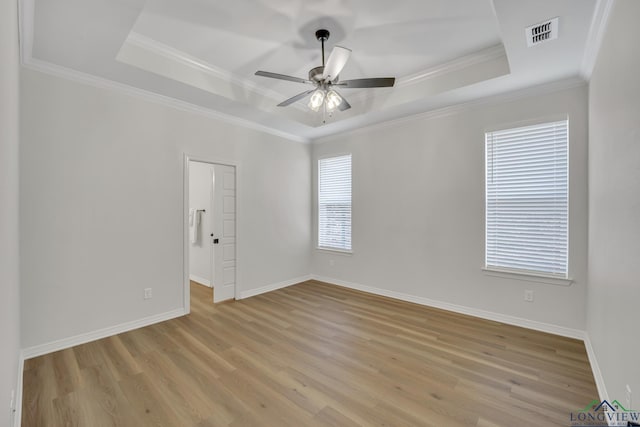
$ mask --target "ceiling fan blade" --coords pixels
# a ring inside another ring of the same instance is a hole
[[[301,83],[312,83],[308,80],[291,76],[275,73],[263,71],[257,71],[254,75],[270,78],[291,81]]]
[[[343,111],[347,110],[351,108],[351,106],[344,96],[342,94],[338,93],[339,96],[341,97],[342,101],[338,106],[338,110]]]
[[[395,83],[395,78],[391,77],[386,77],[382,78],[367,78],[363,79],[343,80],[335,85],[345,88],[365,88],[388,87],[393,87]]]
[[[290,105],[302,99],[315,91],[317,89],[313,89],[308,91],[307,91],[294,96],[284,101],[277,105],[278,107],[282,107]]]
[[[346,64],[348,60],[352,50],[339,46],[335,46],[326,63],[324,68],[323,77],[324,80],[331,81],[338,77],[338,76]]]

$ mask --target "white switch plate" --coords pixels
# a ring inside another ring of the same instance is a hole
[[[528,302],[533,302],[534,300],[534,291],[532,290],[525,290],[524,293],[524,300]]]
[[[144,299],[152,299],[152,288],[145,288],[144,291]]]

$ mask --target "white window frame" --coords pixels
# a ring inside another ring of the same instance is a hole
[[[351,254],[353,247],[352,237],[353,209],[352,187],[353,171],[353,160],[351,152],[320,157],[317,161],[317,196],[316,200],[317,204],[317,208],[316,212],[317,216],[316,220],[317,231],[316,236],[317,242],[316,249],[326,251],[336,252],[346,254]],[[321,182],[322,162],[327,160],[344,158],[345,157],[349,157],[349,173],[350,177],[349,196],[349,246],[337,246],[323,245],[321,234],[323,230],[321,224],[322,220],[321,216],[322,204],[321,200],[322,196],[321,191]]]
[[[542,122],[514,125],[514,126],[497,130],[488,130],[485,134],[485,243],[485,263],[483,269],[488,275],[536,281],[540,282],[564,285],[569,285],[572,281],[569,276],[569,238],[570,234],[569,223],[570,210],[569,201],[570,174],[569,173],[569,148],[570,144],[569,125],[569,121],[566,116],[562,118],[558,118]],[[534,129],[539,127],[556,125],[562,123],[566,123],[566,219],[566,226],[565,245],[566,255],[564,271],[558,272],[550,272],[536,269],[518,268],[492,263],[489,262],[489,246],[490,241],[489,230],[489,217],[490,213],[489,206],[490,201],[489,194],[490,181],[489,180],[489,155],[490,157],[489,148],[490,138],[507,132],[511,132],[521,130],[528,128]]]

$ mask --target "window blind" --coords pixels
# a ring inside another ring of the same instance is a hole
[[[351,185],[352,181],[351,168],[351,154],[342,156],[320,159],[318,163],[319,178],[318,205],[318,247],[325,248],[351,251]]]
[[[568,275],[568,120],[486,133],[486,266],[504,269],[522,270],[564,277]]]

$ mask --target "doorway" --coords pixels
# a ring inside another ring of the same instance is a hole
[[[236,166],[234,165],[196,159],[185,156],[185,304],[188,312],[191,305],[191,299],[197,295],[200,301],[205,296],[210,301],[219,302],[235,298],[236,290]],[[191,289],[195,289],[194,296],[191,295]]]

